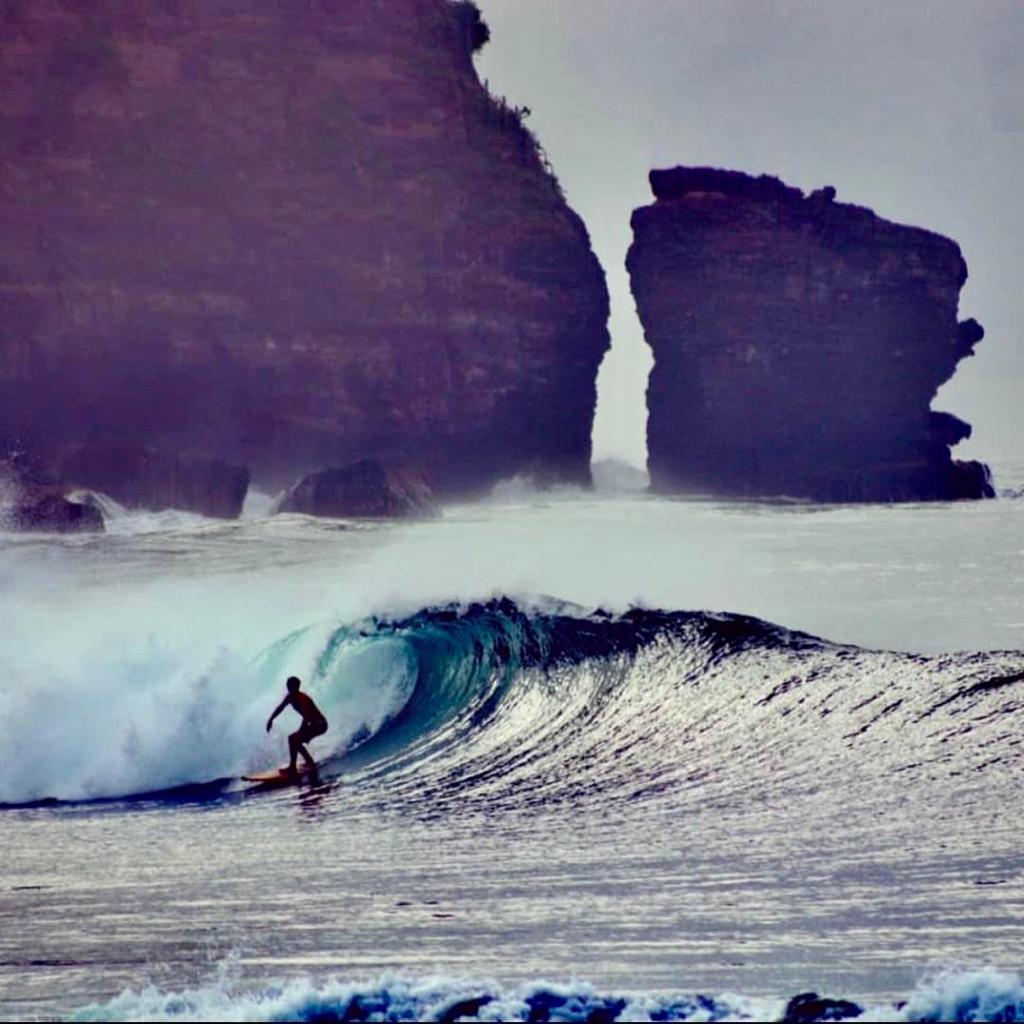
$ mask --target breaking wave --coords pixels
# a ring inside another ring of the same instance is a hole
[[[0,726],[0,748],[8,753],[0,789],[2,802],[110,798],[226,781],[244,772],[281,763],[286,721],[268,738],[262,728],[288,674],[300,674],[331,722],[331,732],[313,745],[326,773],[348,775],[350,799],[374,802],[385,780],[389,805],[489,813],[588,802],[688,800],[688,793],[724,807],[826,792],[834,798],[855,775],[859,805],[889,799],[893,779],[935,787],[934,813],[958,802],[973,779],[1013,781],[1024,759],[1010,720],[1024,700],[1024,653],[1012,651],[921,656],[838,645],[746,616],[642,609],[612,615],[545,599],[505,600],[427,608],[406,618],[311,624],[279,639],[253,657],[222,649],[203,652],[151,644],[129,657],[116,650],[78,682],[59,679],[13,691]]]
[[[125,992],[108,1002],[81,1009],[72,1019],[83,1021],[443,1021],[604,1022],[797,1020],[802,1021],[1011,1021],[1024,1019],[1024,985],[1017,974],[985,970],[943,973],[920,983],[907,999],[891,1004],[862,1006],[851,1000],[820,998],[813,993],[802,993],[789,1000],[755,999],[729,995],[671,994],[649,992],[603,993],[585,983],[560,985],[534,982],[515,986],[437,976],[420,978],[386,975],[372,982],[320,981],[300,978],[256,988],[237,987],[226,976],[205,987],[173,992],[152,988]]]

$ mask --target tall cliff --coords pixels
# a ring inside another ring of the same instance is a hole
[[[789,495],[824,500],[918,500],[992,496],[984,465],[952,461],[950,447],[970,434],[970,426],[950,414],[930,411],[932,398],[984,334],[976,321],[957,322],[958,297],[968,273],[957,244],[932,232],[888,222],[867,209],[834,201],[835,190],[827,187],[808,196],[774,178],[711,169],[682,167],[649,175],[656,202],[633,213],[634,240],[627,261],[637,306],[655,361],[649,384],[649,466],[653,488],[665,492],[698,491],[740,495]]]
[[[312,468],[370,457],[416,461],[442,490],[470,490],[517,471],[587,480],[597,367],[608,344],[606,286],[583,224],[567,206],[542,154],[516,110],[489,96],[474,72],[472,52],[488,35],[472,4],[432,0],[327,0],[290,4],[250,0],[11,0],[0,6],[0,186],[4,228],[0,243],[0,442],[56,451],[78,443],[133,444],[193,452],[251,466],[257,482],[281,484]]]

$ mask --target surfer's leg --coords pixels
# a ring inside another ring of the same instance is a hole
[[[306,745],[311,737],[308,729],[304,726],[298,735],[297,751],[301,754],[307,767],[314,768],[316,763],[309,752]]]
[[[302,744],[303,739],[301,730],[289,735],[288,742],[289,746],[290,758],[288,769],[289,773],[294,774],[297,770],[297,758],[299,751],[304,749]],[[308,754],[306,756],[308,760]]]
[[[316,769],[316,762],[310,754],[306,745],[310,740],[325,733],[327,730],[326,722],[321,726],[304,724],[300,729],[298,750],[302,755],[307,766],[311,769]]]
[[[300,726],[299,730],[289,736],[290,763],[288,769],[289,773],[293,774],[297,773],[297,759],[300,753],[306,765],[311,767],[316,765],[305,745],[309,738],[308,733],[304,727]]]

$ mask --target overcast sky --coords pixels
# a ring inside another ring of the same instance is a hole
[[[493,33],[477,64],[492,92],[533,110],[528,121],[546,149],[572,205],[585,219],[608,278],[612,301],[613,350],[601,370],[594,456],[616,455],[641,464],[644,459],[644,390],[650,359],[634,310],[624,266],[631,210],[650,201],[647,170],[679,164],[710,165],[773,174],[806,190],[834,184],[839,200],[870,206],[883,217],[940,231],[959,242],[971,272],[959,313],[982,321],[987,336],[933,405],[973,422],[974,436],[955,450],[958,457],[1024,458],[1024,280],[1024,59],[1024,0],[477,0]]]

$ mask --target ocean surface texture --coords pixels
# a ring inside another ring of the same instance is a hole
[[[3,1019],[160,1020],[780,1020],[791,997],[810,991],[856,1003],[862,1020],[1023,1020],[1021,797],[1024,780],[1024,466],[997,466],[1000,501],[961,504],[836,506],[534,491],[523,482],[503,484],[488,503],[448,509],[443,520],[399,525],[268,516],[258,495],[237,524],[109,508],[108,534],[58,538],[0,533],[0,822],[0,1015]],[[318,780],[263,792],[238,777],[285,763],[293,711],[264,731],[289,674],[299,675],[331,723],[311,747],[322,763]]]

